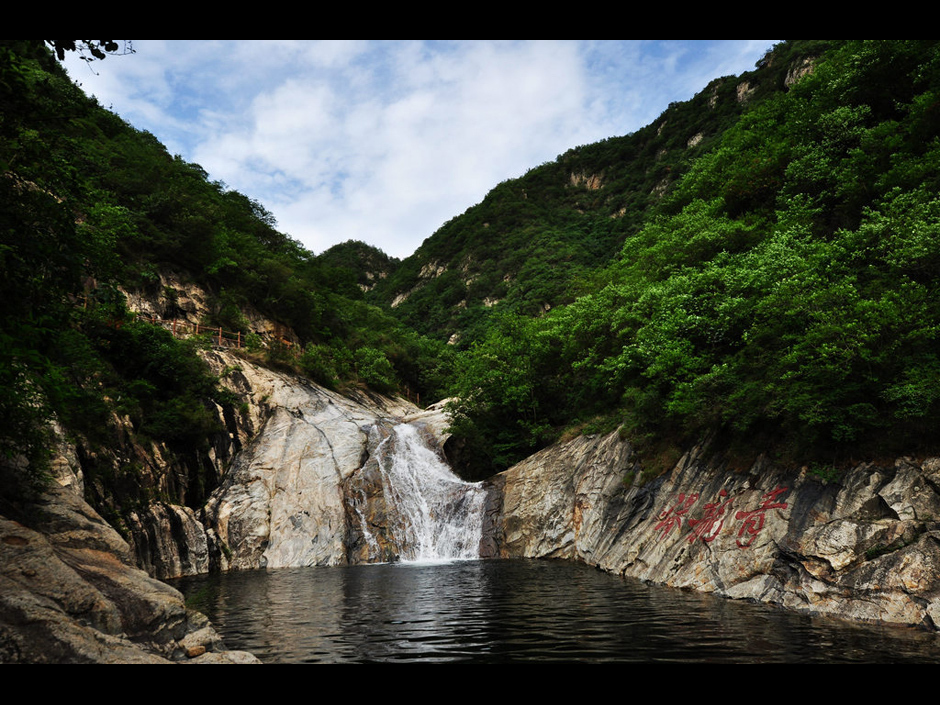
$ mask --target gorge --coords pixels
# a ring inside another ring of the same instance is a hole
[[[645,479],[630,444],[617,433],[582,436],[546,449],[484,483],[464,483],[447,474],[440,455],[447,421],[441,409],[422,411],[408,403],[371,395],[351,400],[287,374],[258,367],[221,350],[206,355],[212,365],[234,368],[224,379],[251,407],[244,416],[260,429],[234,458],[222,484],[199,513],[158,502],[138,514],[129,534],[139,562],[161,578],[198,574],[210,569],[234,570],[467,557],[472,553],[497,558],[528,557],[569,559],[653,583],[850,619],[937,629],[938,585],[937,482],[940,459],[901,458],[886,466],[862,465],[833,481],[808,470],[788,473],[762,457],[745,469],[728,469],[697,446],[660,477]],[[104,574],[69,556],[99,556],[135,579],[107,577],[129,595],[150,579],[134,568],[127,546],[65,485],[42,503],[42,512],[60,517],[46,540],[7,520],[0,543],[4,551],[3,645],[8,659],[127,660],[123,650],[104,655],[48,629],[38,641],[36,617],[11,621],[25,595],[38,593],[57,620],[94,642],[129,638],[127,616],[89,619],[90,604],[74,602],[76,574],[91,584],[82,590],[105,595]],[[412,500],[427,493],[394,476],[404,468],[442,474],[430,479],[454,506],[473,509],[471,524],[448,527],[444,508],[399,509],[404,491]],[[25,552],[48,540],[71,580],[50,579],[51,564],[38,573]],[[132,644],[121,644],[139,659],[170,655],[140,645],[141,634],[130,634]],[[187,633],[180,601],[175,609],[175,637],[165,643],[180,644]],[[158,635],[171,629],[152,603],[146,610]],[[69,474],[67,449],[60,464],[60,482],[76,484],[82,479]],[[456,548],[429,545],[427,538],[456,538]],[[436,524],[423,535],[420,523],[429,519]],[[69,598],[51,588],[67,585]]]
[[[730,469],[708,454],[706,444],[694,447],[660,477],[646,478],[630,443],[617,432],[582,436],[546,449],[492,478],[452,505],[481,504],[486,490],[485,515],[480,524],[483,556],[566,558],[651,582],[773,604],[814,613],[936,628],[940,584],[937,579],[940,458],[899,458],[886,465],[864,464],[829,479],[809,469],[787,470],[760,455],[750,467]],[[409,435],[413,441],[420,428],[441,447],[446,421],[441,411],[420,412],[406,407],[352,405],[314,388],[297,388],[289,378],[242,364],[243,374],[264,389],[283,388],[270,399],[291,405],[276,408],[223,487],[207,505],[207,532],[223,539],[232,554],[230,567],[325,565],[440,556],[417,551],[415,538],[401,540],[394,508],[403,492],[386,477],[401,468],[441,471],[439,458],[426,447],[412,448],[384,427],[393,412],[412,424]],[[395,469],[385,468],[384,444],[395,442],[422,458],[404,457]],[[291,479],[259,492],[268,458],[277,458],[275,477]],[[415,529],[430,515],[438,522],[435,531],[446,534],[443,509],[432,509],[421,519],[406,519]],[[465,546],[451,550],[447,557],[467,557]],[[305,524],[309,517],[319,517],[312,532]],[[423,491],[408,489],[412,499]]]
[[[561,559],[653,585],[856,621],[908,627],[933,636],[940,627],[940,357],[940,118],[940,52],[931,40],[797,40],[774,46],[750,73],[717,79],[640,131],[579,147],[494,188],[481,203],[447,222],[404,262],[352,241],[315,256],[282,232],[261,204],[225,186],[83,95],[40,40],[0,40],[0,440],[0,662],[251,662],[251,654],[227,651],[211,625],[162,581],[184,576],[449,561],[491,566],[503,559]]]

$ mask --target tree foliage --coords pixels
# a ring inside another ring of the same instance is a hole
[[[771,441],[794,457],[891,452],[932,446],[940,413],[940,381],[937,356],[940,319],[937,202],[940,148],[938,46],[934,41],[853,41],[831,46],[812,72],[786,90],[756,101],[693,163],[641,226],[624,242],[620,258],[598,279],[603,287],[547,314],[535,327],[552,337],[552,347],[515,347],[504,359],[519,375],[552,361],[556,369],[529,381],[527,407],[519,410],[513,396],[485,386],[486,375],[471,363],[463,365],[462,391],[478,390],[460,410],[476,427],[515,429],[503,445],[514,449],[516,459],[533,448],[524,422],[531,408],[554,409],[553,420],[571,422],[593,412],[623,421],[640,437],[693,438],[718,431],[733,442]],[[492,334],[468,353],[468,360],[497,359],[505,340]]]
[[[72,40],[43,40],[54,52],[56,56],[60,61],[64,59],[66,52],[77,52],[84,61],[103,60],[106,56],[120,53],[124,54],[135,53],[129,40],[122,40],[123,52],[118,40]]]
[[[443,381],[428,358],[436,350],[377,307],[365,302],[358,281],[360,261],[315,256],[276,228],[275,218],[258,202],[209,179],[203,168],[172,155],[149,133],[137,130],[87,97],[69,79],[52,56],[75,50],[97,60],[121,47],[111,40],[3,40],[0,44],[0,214],[0,370],[0,466],[42,468],[51,450],[48,431],[53,420],[87,444],[105,443],[109,424],[114,417],[129,418],[139,439],[163,443],[183,454],[203,449],[216,429],[215,405],[228,402],[192,347],[130,317],[118,288],[155,291],[162,271],[195,281],[212,295],[213,311],[204,323],[249,333],[245,310],[257,311],[291,329],[311,355],[285,359],[294,369],[314,370],[333,385],[362,384],[390,393],[407,390],[431,400],[442,392]],[[269,358],[284,352],[272,343]]]
[[[296,360],[272,345],[269,356],[335,388],[359,384],[428,401],[456,393],[454,429],[478,477],[503,468],[572,427],[598,428],[623,423],[637,441],[679,440],[717,433],[733,444],[769,440],[796,456],[917,449],[931,445],[940,416],[940,290],[940,52],[935,41],[794,41],[778,45],[746,76],[716,79],[691,101],[673,104],[657,121],[635,133],[581,146],[494,188],[481,203],[445,224],[413,256],[399,263],[362,243],[348,242],[316,257],[283,232],[261,204],[228,188],[85,97],[64,75],[43,40],[3,40],[0,47],[0,320],[0,450],[11,462],[24,458],[37,464],[49,447],[44,432],[52,418],[89,438],[115,412],[131,418],[140,436],[191,449],[213,432],[208,407],[226,400],[191,348],[128,320],[116,288],[157,287],[160,272],[172,268],[213,293],[212,324],[249,333],[245,312],[249,307],[293,329],[304,351]],[[110,40],[50,40],[53,51],[112,51]],[[89,312],[75,305],[86,293],[98,304]]]

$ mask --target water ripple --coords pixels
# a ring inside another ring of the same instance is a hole
[[[192,606],[210,616],[229,648],[252,651],[266,662],[303,663],[444,662],[628,662],[713,663],[891,663],[940,661],[940,640],[935,633],[911,629],[852,624],[621,579],[581,565],[562,562],[521,560],[382,565],[252,571],[174,580]]]

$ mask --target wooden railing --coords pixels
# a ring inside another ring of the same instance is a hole
[[[230,347],[241,348],[245,346],[245,336],[239,331],[232,332],[224,330],[220,327],[214,327],[191,323],[185,320],[173,319],[160,319],[152,315],[137,313],[138,319],[161,327],[169,331],[176,337],[188,337],[194,335],[209,335],[214,345],[221,347]]]
[[[239,348],[246,347],[246,336],[239,331],[226,331],[220,327],[215,327],[202,324],[195,324],[185,320],[173,319],[161,319],[149,314],[137,313],[138,320],[150,323],[161,327],[170,332],[176,337],[182,338],[197,335],[208,335],[213,345],[218,347]],[[298,355],[302,352],[299,346],[284,337],[280,337],[275,341],[284,347],[294,355]]]
[[[136,312],[137,320],[161,327],[176,337],[183,338],[196,335],[208,335],[214,346],[232,348],[246,348],[246,336],[240,331],[227,331],[220,327],[210,326],[177,319],[163,319],[151,314]],[[291,354],[296,357],[302,353],[302,347],[296,344],[282,335],[269,338],[263,345],[268,346],[272,342],[282,346]],[[84,309],[88,309],[91,299],[86,295],[76,295],[72,297],[72,302]]]

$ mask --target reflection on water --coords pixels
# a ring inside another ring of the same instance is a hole
[[[186,594],[190,604],[210,617],[229,648],[252,651],[265,662],[302,663],[445,662],[673,662],[677,663],[940,662],[940,639],[933,632],[847,623],[626,580],[577,564],[551,561],[498,560],[427,564],[395,564],[254,571],[181,579],[172,583]]]

